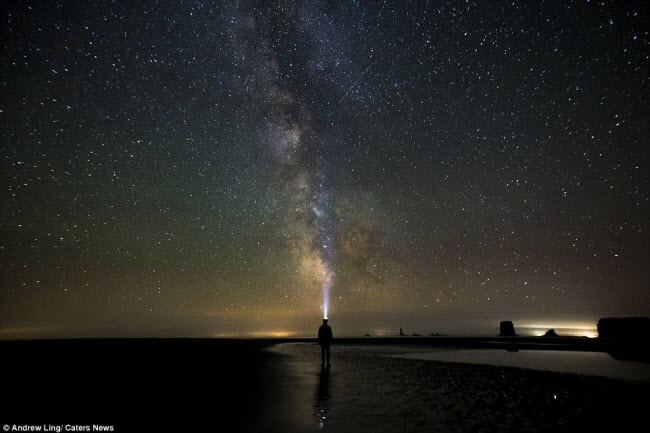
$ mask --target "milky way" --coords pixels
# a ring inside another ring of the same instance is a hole
[[[591,323],[603,316],[650,314],[648,231],[649,56],[648,7],[641,4],[575,1],[489,2],[193,2],[134,3],[133,2],[8,2],[3,9],[1,136],[2,175],[0,336],[207,336],[312,334],[322,316],[328,316],[337,334],[393,333],[401,326],[408,332],[451,332],[494,327],[502,318],[531,323]]]
[[[269,41],[268,19],[264,18],[262,12],[254,10],[242,20],[241,36],[245,43],[245,51],[250,59],[248,66],[252,72],[253,92],[266,108],[267,137],[272,160],[278,167],[278,171],[284,182],[284,193],[291,195],[295,202],[295,211],[290,219],[291,229],[297,238],[296,253],[301,261],[301,267],[308,281],[316,281],[322,291],[322,306],[324,317],[327,317],[333,265],[333,221],[331,213],[331,197],[333,193],[328,187],[327,161],[319,157],[313,164],[307,148],[317,137],[309,136],[311,118],[308,104],[296,99],[291,91],[283,86],[277,56]],[[286,19],[293,19],[290,14]]]

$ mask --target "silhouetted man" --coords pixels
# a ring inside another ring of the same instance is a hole
[[[318,342],[321,347],[321,357],[322,361],[321,366],[325,366],[325,361],[327,358],[327,366],[330,367],[330,347],[333,341],[333,336],[331,327],[327,323],[329,319],[323,319],[323,325],[320,326],[318,334]]]

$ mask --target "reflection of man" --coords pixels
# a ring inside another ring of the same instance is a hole
[[[327,366],[330,367],[330,347],[333,341],[333,336],[331,327],[327,323],[329,319],[323,319],[323,325],[320,326],[318,333],[318,342],[321,347],[321,359],[322,361],[321,366],[325,366],[325,359],[327,359]]]

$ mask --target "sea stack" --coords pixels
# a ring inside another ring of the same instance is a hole
[[[516,336],[514,326],[512,321],[501,321],[500,324],[500,336]]]
[[[553,330],[555,329],[549,329],[544,335],[544,337],[558,337],[558,334]]]
[[[623,340],[628,340],[647,341],[650,336],[650,318],[644,317],[631,317],[627,318],[601,318],[598,322],[597,327],[600,338],[607,338]]]

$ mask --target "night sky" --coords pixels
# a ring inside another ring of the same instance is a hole
[[[329,316],[335,336],[405,332],[462,332],[498,328],[498,322],[568,324],[595,323],[601,316],[650,315],[648,161],[650,138],[650,62],[649,7],[622,2],[559,1],[365,2],[359,1],[201,2],[63,1],[2,3],[1,97],[0,338],[104,336],[246,336],[313,335],[323,316],[323,296],[329,295]]]

